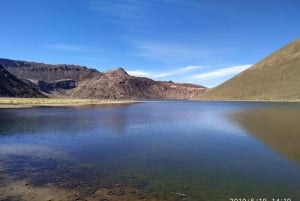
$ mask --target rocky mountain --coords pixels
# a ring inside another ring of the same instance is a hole
[[[7,59],[0,59],[0,63],[4,66],[6,70],[13,74],[32,87],[49,96],[54,97],[89,98],[113,98],[117,99],[124,98],[137,98],[170,99],[189,99],[197,97],[207,89],[202,86],[190,84],[180,84],[178,83],[157,81],[147,78],[131,76],[122,68],[115,69],[102,73],[94,69],[90,69],[84,66],[70,65],[52,65],[32,62],[11,60]]]
[[[129,98],[166,99],[190,99],[196,97],[202,93],[206,90],[206,88],[198,85],[188,84],[184,84],[174,83],[170,81],[169,82],[157,81],[148,78],[129,76],[125,70],[121,68],[116,68],[118,69],[111,70],[93,78],[85,80],[79,83],[78,86],[71,91],[71,97],[81,97],[85,98],[89,97],[106,98]]]
[[[300,100],[300,38],[299,40],[294,41],[273,53],[251,67],[231,79],[199,96],[199,99],[206,100]]]
[[[72,65],[67,65],[63,64],[53,65],[41,63],[31,62],[25,61],[21,61],[6,59],[0,59],[0,63],[12,74],[21,79],[38,80],[43,80],[49,82],[53,82],[58,80],[71,79],[69,80],[79,81],[93,77],[102,73],[94,69],[90,69],[84,66]]]
[[[3,97],[45,97],[45,96],[36,90],[32,88],[28,85],[24,83],[6,70],[4,69],[2,65],[0,65],[0,96]]]

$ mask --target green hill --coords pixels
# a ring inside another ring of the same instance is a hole
[[[248,69],[242,72],[231,79],[216,87],[209,90],[200,96],[199,99],[204,100],[300,100],[300,39],[292,42],[275,52],[265,58]]]

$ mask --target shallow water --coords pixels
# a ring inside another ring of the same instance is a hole
[[[0,110],[0,200],[117,200],[160,200],[221,201],[236,198],[290,198],[294,201],[300,200],[300,168],[299,164],[300,130],[300,104],[285,104],[263,103],[169,101],[171,102],[150,102],[112,107],[74,108],[50,108],[4,109]]]

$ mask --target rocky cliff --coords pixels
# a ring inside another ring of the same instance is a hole
[[[0,96],[5,97],[45,97],[44,95],[39,92],[39,91],[32,88],[28,85],[20,80],[10,73],[5,69],[4,69],[2,65],[0,65]]]
[[[53,65],[41,63],[31,62],[25,61],[21,61],[6,59],[0,59],[0,64],[2,64],[6,70],[7,70],[12,74],[21,79],[42,80],[49,82],[66,79],[70,79],[76,81],[78,81],[91,78],[102,73],[94,69],[90,69],[84,66],[72,65],[67,65],[63,64]]]

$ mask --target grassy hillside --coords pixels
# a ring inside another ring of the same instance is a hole
[[[295,100],[300,99],[300,39],[298,39],[285,46],[251,67],[231,79],[216,87],[208,91],[198,98],[202,100]]]

